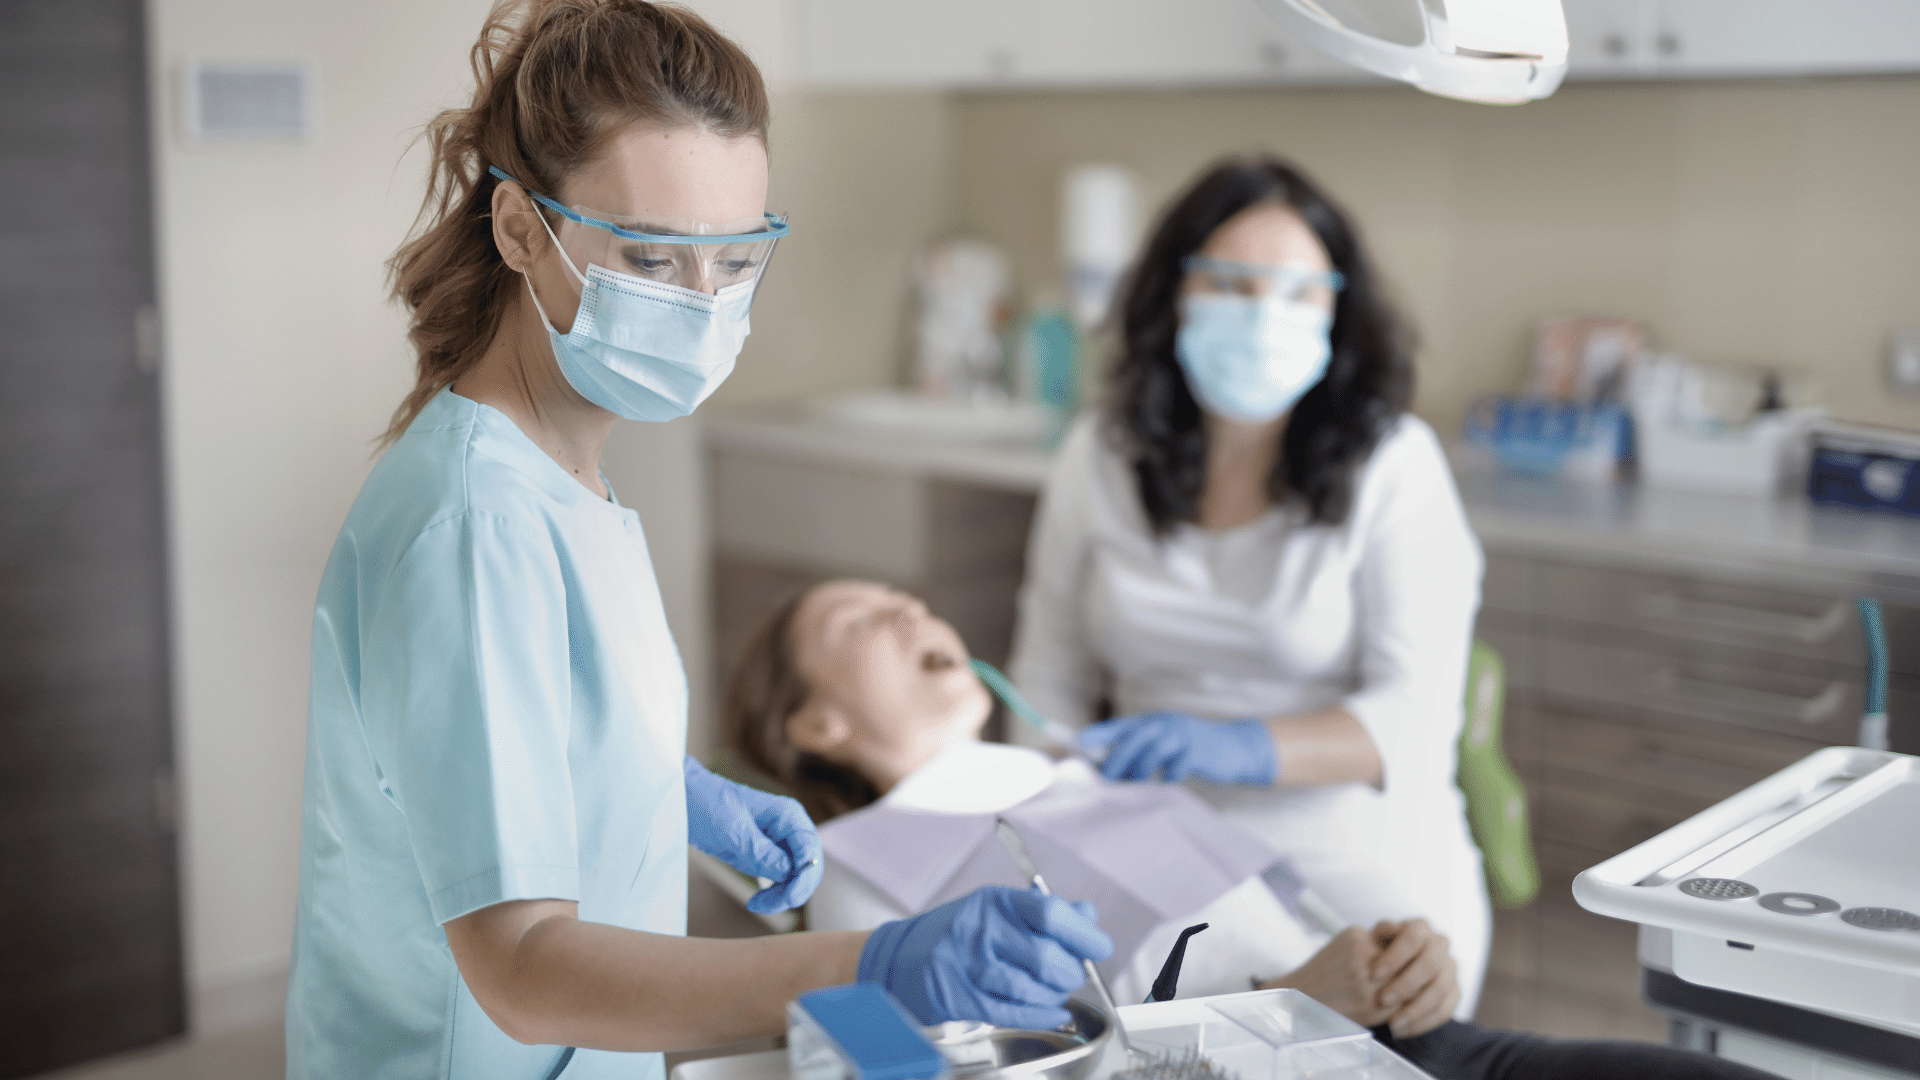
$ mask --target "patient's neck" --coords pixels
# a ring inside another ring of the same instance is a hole
[[[910,775],[924,767],[949,749],[962,745],[973,744],[980,742],[977,734],[949,739],[943,742],[929,742],[901,748],[893,754],[877,755],[857,767],[880,794],[884,795],[891,791]]]

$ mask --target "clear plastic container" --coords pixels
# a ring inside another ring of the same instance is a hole
[[[1383,1067],[1380,1077],[1420,1076],[1420,1072],[1393,1073],[1394,1058],[1372,1038],[1369,1032],[1297,990],[1282,989],[1130,1007],[1123,1010],[1129,1039],[1137,1050],[1174,1057],[1191,1050],[1238,1080],[1291,1080],[1310,1077],[1368,1078],[1374,1065]]]

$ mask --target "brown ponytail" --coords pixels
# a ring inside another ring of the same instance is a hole
[[[590,159],[610,135],[634,121],[669,128],[696,127],[730,139],[750,135],[765,141],[769,119],[768,98],[759,72],[745,53],[690,10],[643,0],[502,0],[491,12],[470,55],[477,86],[470,107],[442,111],[425,128],[431,158],[429,182],[415,232],[388,263],[394,294],[411,312],[410,338],[417,352],[417,384],[396,410],[380,446],[394,442],[435,394],[458,379],[483,355],[499,327],[509,290],[518,287],[518,275],[503,263],[492,236],[491,205],[496,182],[485,170],[495,165],[538,192],[556,194],[561,178]]]

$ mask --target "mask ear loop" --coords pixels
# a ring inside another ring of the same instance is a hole
[[[564,267],[580,284],[583,297],[587,281],[572,264],[542,212],[536,204],[534,211],[549,236],[555,251],[559,254]],[[527,284],[530,297],[545,326],[553,333],[559,332],[545,311],[532,285],[530,274],[523,272],[523,278]]]
[[[558,241],[557,236],[540,209],[536,204],[534,211],[550,238],[556,251],[560,256],[565,267],[578,283],[583,291],[586,285],[586,280],[579,270],[572,265],[571,261]]]

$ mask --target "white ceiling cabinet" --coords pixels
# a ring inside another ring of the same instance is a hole
[[[1355,84],[1381,81],[1316,52],[1289,35],[1252,0],[795,0],[799,13],[800,68],[807,84],[819,87],[987,88],[1289,84]],[[1569,31],[1569,79],[1679,78],[1920,71],[1920,0],[1563,0]]]
[[[808,84],[823,87],[922,87],[1007,88],[1061,86],[1208,85],[1303,82],[1363,82],[1372,78],[1297,42],[1250,0],[965,0],[801,0],[801,69]]]
[[[1903,71],[1920,70],[1920,0],[1667,0],[1659,5],[1653,38],[1661,74],[1684,77]]]

